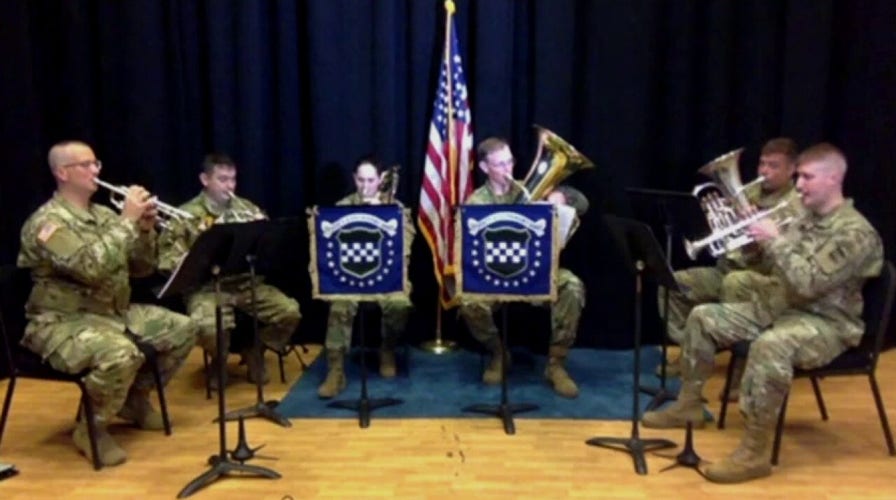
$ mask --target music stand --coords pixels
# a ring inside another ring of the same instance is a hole
[[[644,453],[652,450],[677,446],[672,441],[664,439],[641,439],[639,435],[639,416],[640,412],[639,395],[641,334],[642,279],[644,275],[649,274],[654,276],[659,283],[673,290],[679,290],[667,262],[663,259],[663,252],[648,225],[634,220],[605,214],[604,218],[627,266],[635,278],[634,359],[632,397],[631,435],[627,438],[609,437],[594,437],[585,442],[590,445],[605,447],[629,452],[632,456],[636,472],[642,475],[648,473]]]
[[[402,404],[403,400],[389,397],[385,398],[369,398],[367,386],[367,375],[366,358],[364,355],[364,350],[366,346],[365,331],[365,310],[368,304],[374,304],[366,302],[358,304],[359,339],[359,343],[361,347],[360,371],[360,377],[361,389],[359,398],[354,400],[341,400],[332,402],[328,404],[329,407],[346,409],[358,412],[359,424],[360,429],[369,427],[371,412],[376,409],[395,405]]]
[[[161,299],[170,295],[201,287],[210,279],[214,282],[215,294],[216,354],[220,361],[225,356],[223,339],[224,333],[221,302],[220,281],[223,272],[228,270],[221,267],[228,262],[233,263],[236,258],[232,252],[241,224],[217,224],[201,234],[156,296]],[[218,363],[218,401],[219,453],[209,457],[208,464],[212,467],[195,478],[179,492],[178,498],[184,498],[193,494],[199,489],[224,476],[234,472],[270,478],[280,478],[280,474],[268,468],[235,462],[229,457],[226,445],[225,403],[224,386],[225,368],[223,363]]]
[[[509,403],[508,396],[507,370],[510,355],[507,336],[508,328],[508,304],[504,302],[501,306],[501,334],[500,338],[502,355],[501,390],[500,403],[496,405],[484,404],[469,405],[461,410],[466,411],[494,415],[501,419],[506,434],[511,435],[515,434],[515,427],[512,414],[539,409],[539,405],[527,403]]]
[[[262,366],[264,352],[258,329],[256,285],[256,264],[258,254],[265,251],[264,247],[277,248],[285,233],[284,228],[290,225],[285,222],[274,222],[267,220],[240,223],[241,227],[234,242],[230,258],[235,260],[227,262],[231,267],[237,269],[241,267],[240,259],[244,259],[249,271],[250,279],[250,301],[252,313],[253,349],[250,355],[256,357],[256,366]],[[263,377],[259,373],[256,377],[256,401],[253,405],[228,412],[223,416],[227,420],[239,420],[240,418],[263,417],[284,427],[291,427],[291,423],[288,419],[277,412],[276,408],[280,402],[276,400],[265,401],[263,390],[264,382]],[[252,365],[250,361],[250,370]]]
[[[665,249],[666,261],[672,268],[672,239],[681,232],[676,228],[685,228],[688,235],[697,234],[698,229],[695,225],[695,221],[705,221],[705,216],[699,206],[699,202],[691,193],[641,188],[627,188],[626,191],[638,212],[638,207],[648,207],[652,210],[641,209],[640,212],[657,211],[663,225],[665,236]],[[660,387],[639,386],[639,390],[653,397],[646,407],[648,411],[662,406],[665,402],[677,399],[677,392],[667,389],[667,352],[670,338],[668,334],[669,314],[669,288],[664,288],[663,297],[663,315],[662,319],[663,331],[661,346],[660,381]]]

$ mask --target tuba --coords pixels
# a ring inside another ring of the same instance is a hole
[[[538,147],[535,158],[528,174],[521,183],[523,193],[514,203],[525,203],[544,199],[551,191],[570,175],[580,170],[595,167],[592,162],[575,148],[558,135],[547,129],[536,125],[538,140]]]
[[[691,194],[699,199],[711,232],[707,237],[694,241],[684,240],[686,252],[693,261],[704,248],[708,248],[712,257],[718,257],[753,242],[753,238],[745,230],[755,222],[771,216],[788,205],[788,201],[782,201],[773,207],[760,211],[755,211],[746,195],[747,189],[764,181],[762,175],[745,185],[741,183],[738,165],[743,148],[739,148],[722,155],[700,168],[698,172],[714,180],[695,186]],[[780,226],[788,225],[792,216],[775,222]]]

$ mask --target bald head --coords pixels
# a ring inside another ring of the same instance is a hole
[[[70,163],[73,157],[81,156],[84,153],[89,151],[92,156],[92,149],[86,143],[79,141],[70,140],[60,142],[52,146],[48,154],[48,163],[51,170],[54,171],[61,167]]]

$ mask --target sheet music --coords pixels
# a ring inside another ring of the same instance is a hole
[[[574,207],[567,205],[556,205],[556,209],[558,214],[561,245],[564,247],[575,231],[578,225],[578,219],[576,211]]]
[[[180,271],[181,267],[186,259],[188,253],[185,253],[179,260],[177,266],[173,270],[165,283],[156,294],[156,298],[161,299],[166,295],[168,289],[178,275]]]

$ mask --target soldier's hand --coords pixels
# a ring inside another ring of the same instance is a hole
[[[748,233],[753,237],[754,241],[759,242],[768,241],[778,237],[780,235],[780,231],[776,223],[770,218],[765,218],[755,222],[748,227]]]
[[[128,188],[121,210],[121,216],[133,222],[137,222],[144,214],[150,208],[155,206],[155,201],[147,190],[140,186],[133,185]]]
[[[138,226],[141,231],[149,231],[153,229],[158,221],[158,212],[157,208],[154,203],[145,211],[138,221]]]

